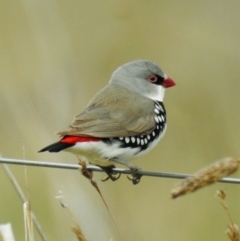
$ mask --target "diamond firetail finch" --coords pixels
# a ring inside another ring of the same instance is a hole
[[[68,129],[58,132],[61,137],[59,141],[48,146],[40,150],[39,152],[49,151],[50,152],[68,151],[77,155],[84,160],[104,168],[112,180],[116,180],[107,166],[113,167],[114,163],[119,163],[126,166],[132,170],[132,183],[137,184],[141,177],[136,173],[140,168],[128,161],[131,159],[143,155],[155,147],[164,134],[167,126],[166,115],[166,111],[163,102],[165,89],[174,86],[175,82],[171,79],[153,62],[146,60],[137,60],[125,64],[116,69],[113,73],[108,84],[93,97],[85,109],[78,115],[73,120]]]

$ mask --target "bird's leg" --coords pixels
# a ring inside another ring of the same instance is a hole
[[[132,174],[130,175],[132,176],[127,176],[128,179],[135,185],[139,183],[142,176],[142,175],[137,173],[137,172],[142,170],[141,168],[131,163],[118,159],[110,159],[113,161],[123,165],[129,168]]]
[[[113,181],[115,181],[119,179],[121,175],[119,172],[119,174],[115,173],[112,169],[116,167],[114,165],[104,166],[96,165],[98,166],[103,170],[104,170],[107,175],[105,178],[101,179],[104,182],[110,179]]]

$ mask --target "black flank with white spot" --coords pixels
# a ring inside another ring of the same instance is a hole
[[[110,145],[114,142],[121,142],[121,148],[126,148],[128,147],[135,148],[139,147],[140,149],[139,153],[140,152],[147,149],[152,142],[153,142],[156,138],[157,140],[164,130],[166,125],[166,111],[162,102],[156,101],[154,101],[155,105],[155,110],[154,108],[155,116],[155,121],[156,125],[154,130],[150,134],[146,135],[134,136],[124,137],[108,138],[104,138],[103,141],[108,144]]]

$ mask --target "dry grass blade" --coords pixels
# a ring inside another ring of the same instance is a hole
[[[197,190],[206,186],[214,183],[220,180],[221,178],[232,174],[238,170],[240,162],[240,160],[238,160],[230,158],[226,158],[215,162],[209,166],[201,170],[192,176],[189,177],[180,182],[178,186],[171,191],[171,196],[172,198],[176,198],[187,193],[196,191]]]

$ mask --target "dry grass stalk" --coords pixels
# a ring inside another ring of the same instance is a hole
[[[92,172],[88,170],[87,171],[87,166],[86,162],[79,159],[79,158],[78,156],[79,164],[82,166],[81,171],[82,175],[88,179],[93,187],[96,189],[105,205],[108,210],[109,210],[109,209],[105,200],[103,197],[103,196],[97,184],[93,179],[93,172]]]
[[[78,240],[79,241],[87,241],[87,240],[83,234],[80,228],[76,223],[75,226],[74,225],[71,229],[73,233],[75,233]]]
[[[230,158],[225,158],[215,162],[209,166],[201,170],[192,176],[188,177],[178,184],[178,186],[171,191],[171,196],[172,198],[176,198],[187,193],[196,191],[197,190],[204,187],[214,183],[218,181],[222,178],[226,176],[230,175],[237,171],[240,163],[240,162],[239,158],[238,160]]]
[[[110,210],[108,207],[108,206],[97,184],[93,179],[93,172],[88,170],[87,167],[87,165],[85,161],[82,161],[77,155],[79,162],[79,164],[82,166],[81,171],[82,175],[86,177],[90,182],[95,189],[96,189],[100,196],[104,204],[108,211],[108,212],[112,219],[119,233],[119,236],[120,234],[122,241],[123,239],[121,233]],[[72,231],[74,231],[73,228]]]
[[[62,207],[67,209],[71,216],[74,223],[74,226],[71,227],[72,232],[75,234],[78,240],[79,241],[88,241],[84,235],[80,227],[77,223],[76,219],[75,219],[73,214],[68,205],[65,203],[64,198],[61,191],[59,191],[59,193],[56,197],[58,200],[59,198]]]
[[[34,241],[33,223],[31,212],[31,207],[29,203],[27,202],[25,202],[24,204],[23,202],[24,218],[25,234],[25,241]]]
[[[227,228],[226,232],[228,236],[231,241],[240,241],[239,229],[238,228],[237,224],[233,223],[233,221],[227,204],[225,200],[226,198],[226,194],[223,190],[219,190],[218,192],[217,190],[217,195],[220,199],[221,200],[220,203],[222,207],[226,210],[228,217],[230,221],[230,224],[228,224],[228,230]]]
[[[235,224],[229,224],[228,226],[228,230],[227,228],[226,232],[228,236],[231,241],[239,241],[240,239],[238,226]]]
[[[28,202],[26,197],[25,196],[21,188],[13,174],[7,164],[2,164],[2,166],[13,187],[18,195],[23,204],[27,202]],[[32,220],[38,233],[43,241],[47,241],[47,238],[43,231],[41,226],[32,210],[31,212]],[[1,158],[1,154],[0,156]]]

